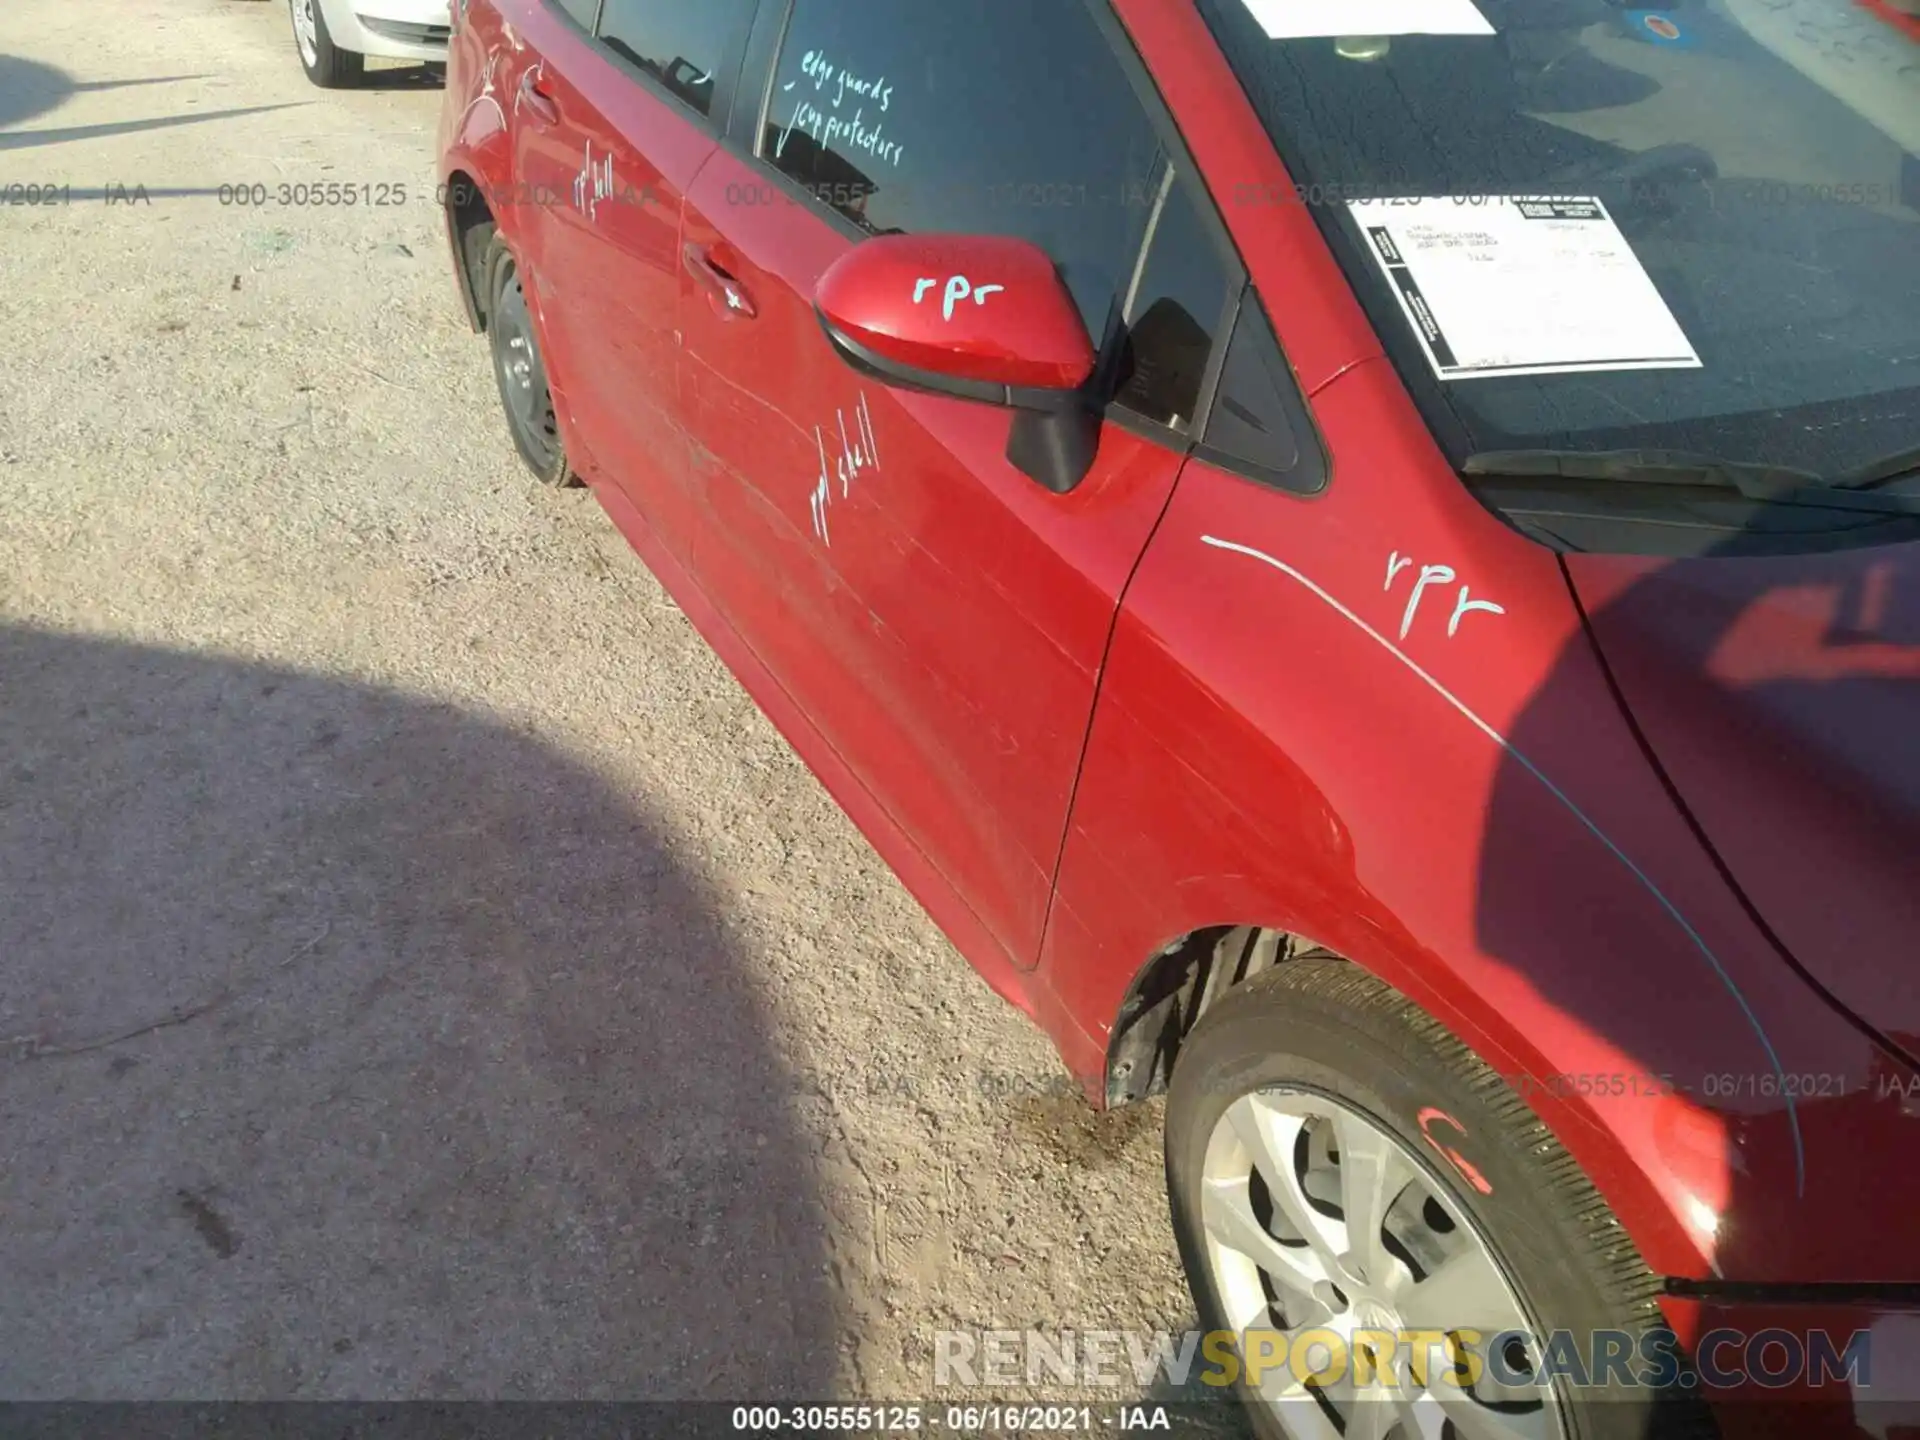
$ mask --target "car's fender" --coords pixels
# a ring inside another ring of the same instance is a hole
[[[1858,1233],[1881,1217],[1856,1165],[1861,1144],[1894,1140],[1900,1103],[1884,1083],[1886,1058],[1781,962],[1663,785],[1614,695],[1555,556],[1481,509],[1446,466],[1390,367],[1376,360],[1347,372],[1313,400],[1332,452],[1334,480],[1323,498],[1302,500],[1191,462],[1129,591],[1115,633],[1069,829],[1034,1006],[1091,1092],[1103,1094],[1110,1039],[1141,966],[1172,937],[1217,925],[1254,925],[1308,937],[1369,970],[1424,1008],[1518,1089],[1594,1180],[1658,1272],[1753,1281],[1913,1280],[1920,1256],[1881,1258],[1900,1273],[1863,1275]]]

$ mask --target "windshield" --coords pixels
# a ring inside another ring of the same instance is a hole
[[[1501,449],[1667,447],[1836,475],[1920,440],[1920,39],[1908,0],[1743,0],[1686,0],[1659,10],[1616,8],[1602,0],[1196,0],[1293,176],[1293,194],[1234,193],[1231,205],[1308,204],[1403,374],[1456,464],[1469,452]],[[1341,35],[1363,27],[1451,33]]]

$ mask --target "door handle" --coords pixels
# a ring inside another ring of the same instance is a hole
[[[736,279],[714,261],[706,247],[690,242],[683,247],[683,262],[687,271],[706,288],[714,308],[725,319],[756,318],[757,311],[749,295]]]
[[[519,88],[519,97],[525,108],[530,111],[537,122],[546,126],[557,125],[561,118],[561,112],[556,102],[538,87],[543,77],[543,65],[537,64],[523,73]]]

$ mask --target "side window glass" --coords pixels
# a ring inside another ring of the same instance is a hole
[[[605,0],[597,30],[603,44],[659,81],[665,88],[703,115],[711,115],[717,70],[753,16],[755,0]]]
[[[1199,451],[1202,459],[1294,493],[1311,494],[1324,489],[1328,479],[1325,458],[1291,369],[1255,292],[1249,286],[1244,293]]]
[[[872,234],[952,232],[1013,236],[1038,243],[1053,258],[1098,344],[1107,334],[1112,307],[1127,279],[1150,205],[1160,146],[1153,125],[1083,0],[970,0],[963,4],[906,4],[893,0],[795,0],[774,81],[761,157]]]
[[[555,4],[582,28],[591,32],[593,26],[596,12],[599,7],[600,0],[554,0]]]
[[[1200,209],[1193,186],[1168,167],[1157,191],[1139,267],[1121,303],[1126,328],[1120,356],[1115,404],[1157,423],[1184,429],[1194,417],[1207,365],[1228,299],[1228,270]]]

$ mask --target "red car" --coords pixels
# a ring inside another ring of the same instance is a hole
[[[1920,229],[1912,155],[1880,123],[1897,66],[1862,106],[1752,0],[1644,11],[1581,0],[461,0],[438,148],[455,269],[473,327],[489,336],[512,439],[540,481],[585,482],[714,647],[970,962],[1045,1029],[1096,1106],[1163,1092],[1171,1214],[1204,1326],[1244,1336],[1238,1382],[1264,1434],[1527,1439],[1725,1433],[1890,1433],[1889,1402],[1920,1397],[1920,453]]]

